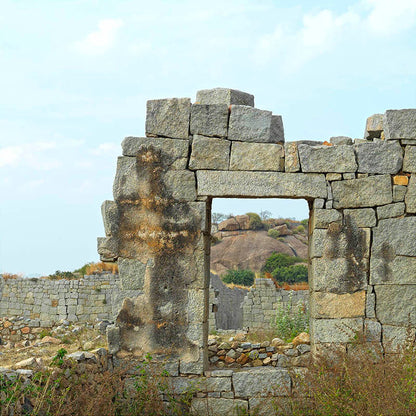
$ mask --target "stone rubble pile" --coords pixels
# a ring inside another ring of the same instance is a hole
[[[245,341],[231,340],[228,342],[220,342],[215,338],[208,339],[208,352],[209,362],[217,368],[240,368],[270,366],[277,367],[306,367],[309,362],[311,349],[308,334],[303,333],[290,343],[286,343],[277,337],[271,341],[265,341],[257,343],[253,343]]]

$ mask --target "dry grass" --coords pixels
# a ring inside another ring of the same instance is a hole
[[[376,415],[412,416],[416,415],[416,352],[414,344],[402,350],[400,354],[385,356],[383,354],[374,352],[374,345],[361,341],[351,347],[348,354],[338,352],[324,358],[323,357],[311,367],[305,378],[298,383],[305,396],[292,399],[292,413],[300,416],[305,415],[318,416],[331,415],[372,416]]]
[[[86,273],[87,275],[98,274],[105,271],[109,271],[113,274],[118,274],[118,267],[117,263],[97,262],[99,263],[92,263],[86,266]]]
[[[299,291],[302,290],[309,290],[309,284],[306,282],[300,282],[302,283],[297,283],[291,284],[283,283],[281,287],[282,289],[287,290]]]
[[[23,277],[23,274],[16,274],[8,273],[4,273],[0,275],[4,280],[18,279]]]

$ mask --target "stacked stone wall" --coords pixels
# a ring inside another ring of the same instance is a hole
[[[306,290],[296,291],[285,290],[277,288],[271,279],[265,278],[256,278],[255,283],[245,297],[242,304],[243,316],[243,328],[253,331],[264,330],[264,331],[273,330],[276,317],[277,311],[281,310],[285,312],[290,310],[291,313],[296,313],[300,309],[307,314],[309,307],[308,303],[309,297],[309,291]]]
[[[18,341],[22,339],[30,339],[34,328],[50,328],[62,321],[75,322],[86,322],[95,323],[101,320],[114,320],[125,297],[133,295],[131,291],[121,289],[118,275],[105,274],[87,276],[79,280],[65,280],[31,279],[6,279],[0,278],[0,337],[4,340]]]

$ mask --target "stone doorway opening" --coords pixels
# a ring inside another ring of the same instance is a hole
[[[208,323],[208,361],[211,367],[237,365],[237,360],[242,351],[226,351],[236,357],[223,357],[213,354],[215,339],[218,347],[220,340],[230,340],[237,335],[237,339],[244,338],[247,347],[250,343],[268,345],[270,351],[266,358],[272,355],[271,341],[279,336],[287,340],[290,336],[290,326],[294,324],[298,316],[297,327],[301,333],[309,327],[309,306],[308,274],[309,252],[308,238],[309,230],[309,204],[304,199],[256,198],[214,198],[211,202],[211,240],[209,264]],[[287,330],[282,332],[282,328],[275,325],[279,314],[285,319]]]

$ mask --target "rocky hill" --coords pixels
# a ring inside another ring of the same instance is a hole
[[[255,271],[260,271],[266,260],[273,252],[283,253],[304,258],[308,258],[308,242],[307,229],[298,221],[287,219],[269,219],[259,224],[255,224],[254,228],[259,227],[253,230],[253,221],[250,222],[249,214],[240,216],[232,217],[222,222],[217,225],[213,224],[213,235],[215,243],[211,249],[211,270],[218,275],[224,274],[227,270],[236,268],[243,269],[249,269]]]

